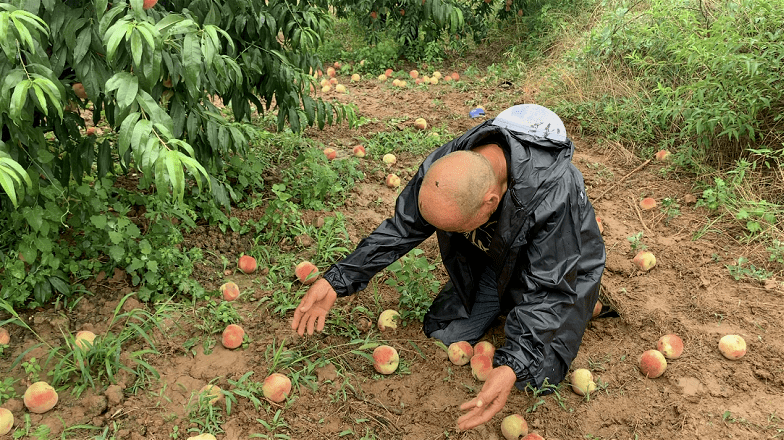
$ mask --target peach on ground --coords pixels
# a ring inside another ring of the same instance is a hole
[[[460,77],[458,73],[456,72],[452,72],[450,76],[451,76],[452,79],[456,81],[459,80]]]
[[[394,174],[390,174],[386,177],[385,181],[385,185],[390,188],[397,188],[400,186],[401,182],[400,178],[396,175]]]
[[[328,83],[327,85],[323,86],[321,90],[323,92],[321,93],[326,93],[330,92],[332,88],[331,87]]]
[[[388,79],[386,75],[382,74],[377,77],[377,78],[379,81],[384,82]]]
[[[328,67],[326,73],[327,71],[327,76],[331,77],[331,78],[336,76],[336,71],[334,67]]]
[[[303,261],[296,265],[295,270],[295,275],[300,282],[307,285],[315,282],[319,275],[319,270],[314,264],[309,261]]]
[[[222,294],[224,300],[229,301],[234,301],[239,297],[240,293],[238,285],[231,281],[229,281],[221,285],[220,290]]]
[[[655,152],[654,158],[658,161],[664,161],[669,159],[671,154],[668,150],[661,150],[656,153]]]
[[[422,84],[423,83],[423,79],[422,78],[418,78],[415,80],[415,84],[418,85]]]
[[[95,135],[96,131],[95,127],[88,127],[86,130],[86,134],[87,136],[91,136]]]
[[[288,396],[291,390],[291,381],[287,376],[280,373],[273,373],[264,380],[262,387],[262,390],[264,397],[275,403],[283,402]]]
[[[502,421],[501,426],[501,432],[505,439],[510,440],[517,440],[528,434],[528,424],[522,415],[516,413],[505,417]]]
[[[399,87],[404,88],[407,86],[407,81],[403,80],[401,80],[399,84]]]
[[[397,326],[400,319],[400,314],[395,310],[387,309],[380,314],[377,322],[378,328],[381,331],[392,330],[397,329]]]
[[[336,69],[340,69],[341,67],[341,63],[339,61],[335,61],[333,64],[334,68]]]
[[[222,345],[226,348],[231,349],[235,349],[241,346],[242,344],[245,333],[244,329],[238,325],[234,324],[229,324],[224,330],[222,334]]]
[[[374,363],[374,369],[381,374],[386,374],[384,375],[392,374],[397,368],[399,364],[399,356],[397,351],[395,348],[388,345],[380,345],[374,349],[373,355]]]
[[[330,85],[330,80],[326,78],[324,78],[320,81],[320,85],[323,87],[329,85]]]
[[[451,362],[456,365],[464,365],[468,364],[470,360],[473,355],[473,348],[469,342],[465,341],[459,341],[451,344],[448,348],[448,357]]]
[[[7,329],[0,327],[0,345],[8,345],[10,342],[10,335]]]
[[[209,433],[203,433],[195,436],[189,437],[188,436],[187,440],[217,440],[215,436]]]
[[[337,154],[337,151],[333,148],[328,147],[323,150],[323,152],[327,158],[328,160],[332,160],[336,158]]]
[[[216,385],[212,384],[207,384],[200,389],[199,394],[200,401],[203,397],[205,399],[209,398],[208,403],[209,405],[213,405],[219,401],[223,396],[221,388]]]
[[[662,336],[661,336],[657,342],[657,349],[668,359],[676,359],[681,356],[684,348],[682,339],[678,336],[674,334],[667,334]]]
[[[354,146],[352,151],[354,156],[357,157],[361,158],[366,156],[366,150],[364,146],[362,145],[358,145]]]
[[[435,71],[432,76],[433,77],[437,79],[441,79],[442,78],[442,74],[438,71]]]
[[[361,77],[359,74],[355,73],[356,74],[352,74],[351,79],[352,82],[355,82],[360,81]]]
[[[14,421],[14,417],[12,412],[5,408],[0,408],[0,437],[1,437],[9,433],[13,426]]]
[[[470,360],[470,364],[472,371],[473,377],[480,381],[486,381],[490,374],[493,369],[492,362],[492,358],[488,356],[484,355],[478,355],[474,354]]]
[[[425,84],[429,84],[430,82],[430,77],[426,75],[422,77],[421,78]]]
[[[387,77],[391,77],[393,73],[393,70],[390,68],[389,68],[384,71],[386,72],[384,72]]]
[[[23,398],[24,404],[30,412],[41,414],[50,410],[58,403],[58,395],[55,389],[50,385],[43,381],[39,381],[30,385],[25,392]]]
[[[746,345],[745,341],[741,336],[732,334],[734,335],[726,335],[721,338],[719,342],[719,349],[723,356],[731,360],[736,360],[742,357],[746,354]]]
[[[520,440],[544,440],[544,438],[543,437],[536,433],[529,433]]]
[[[595,305],[592,313],[592,317],[594,318],[598,316],[601,312],[603,305],[601,302],[602,301],[597,301]]]
[[[332,85],[338,85],[338,79],[334,77],[333,77],[329,79],[329,84]]]
[[[481,355],[488,356],[492,359],[495,351],[495,346],[488,341],[480,341],[475,344],[473,348],[473,356]]]
[[[416,129],[423,130],[427,129],[428,123],[427,125],[427,121],[423,118],[417,118],[414,122],[414,126]]]
[[[346,93],[347,91],[346,87],[344,85],[340,84],[339,84],[335,86],[335,91],[339,93]]]
[[[419,75],[419,72],[416,70],[411,70],[409,73],[410,77],[413,79],[417,79]]]
[[[392,165],[396,163],[396,156],[391,153],[387,153],[382,157],[382,161],[386,164],[388,165]]]
[[[399,86],[400,82],[400,80],[398,79],[394,79],[392,82],[393,86]]]
[[[654,254],[649,251],[639,251],[635,256],[632,261],[635,266],[644,271],[648,271],[653,268],[656,264],[656,258]]]
[[[84,351],[89,350],[93,346],[96,335],[92,332],[87,330],[83,330],[76,333],[74,339],[74,345]]]
[[[251,256],[247,255],[243,255],[239,258],[238,265],[239,268],[243,273],[248,274],[255,272],[257,268],[257,263],[255,258]]]
[[[656,200],[652,198],[648,197],[649,198],[643,198],[640,202],[639,204],[641,209],[645,210],[649,210],[655,208],[657,204]]]
[[[439,79],[435,77],[431,77],[430,80],[430,84],[435,85],[437,85],[439,81]]]
[[[665,357],[660,351],[651,349],[642,353],[639,359],[639,367],[642,374],[649,378],[656,378],[662,375],[665,371],[667,367],[667,363]]]
[[[593,376],[590,370],[582,368],[573,371],[570,378],[572,389],[575,393],[581,396],[584,396],[596,390],[596,385],[593,379]]]

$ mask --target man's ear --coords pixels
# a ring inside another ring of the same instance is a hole
[[[483,201],[483,205],[494,210],[500,202],[500,195],[493,191],[489,191],[489,192],[485,194]]]

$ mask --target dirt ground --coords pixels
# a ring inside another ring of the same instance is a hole
[[[193,436],[200,424],[187,414],[195,391],[210,381],[227,390],[248,371],[257,382],[270,370],[272,354],[283,345],[295,351],[315,346],[328,348],[320,362],[312,357],[311,386],[296,387],[285,405],[262,401],[258,408],[240,396],[226,415],[225,401],[218,404],[223,422],[217,439],[280,438],[305,439],[368,438],[391,439],[500,439],[500,421],[511,413],[523,413],[531,430],[549,440],[600,439],[784,439],[784,335],[781,279],[760,283],[733,279],[725,266],[756,250],[742,245],[734,237],[738,231],[711,227],[698,240],[692,238],[711,221],[706,210],[695,205],[698,195],[688,177],[667,171],[667,163],[651,162],[634,172],[643,162],[615,142],[572,135],[576,145],[575,163],[585,176],[587,191],[603,224],[608,260],[602,282],[602,298],[618,312],[591,320],[572,368],[589,368],[601,386],[588,400],[573,393],[565,381],[556,393],[544,396],[514,389],[504,409],[488,424],[464,433],[455,429],[461,403],[475,396],[481,387],[468,366],[456,367],[449,362],[443,349],[423,335],[416,323],[381,337],[399,350],[405,372],[379,377],[365,357],[355,354],[346,337],[332,334],[298,338],[290,328],[291,311],[281,317],[266,308],[275,286],[260,282],[261,275],[223,274],[223,267],[200,266],[195,275],[206,287],[216,289],[223,281],[234,280],[243,292],[238,304],[250,342],[244,349],[227,350],[217,343],[207,355],[200,343],[184,349],[188,340],[201,334],[186,317],[194,311],[185,307],[165,322],[166,330],[155,335],[159,355],[146,357],[162,378],[145,389],[133,390],[127,375],[118,376],[118,386],[85,391],[79,398],[62,389],[57,407],[44,415],[30,414],[31,427],[48,424],[55,439],[67,427],[85,424],[109,428],[107,438],[160,440]],[[482,121],[467,116],[473,106],[483,104],[490,118],[511,104],[536,102],[536,91],[525,84],[490,84],[465,76],[460,83],[397,90],[372,78],[349,86],[350,94],[335,96],[342,102],[355,102],[359,114],[371,121],[356,129],[339,126],[306,134],[326,144],[333,143],[342,158],[349,155],[359,138],[379,131],[411,129],[416,117],[426,117],[431,127],[457,134]],[[95,296],[68,312],[51,308],[24,315],[41,339],[62,345],[64,333],[84,329],[105,332],[122,295],[130,290],[121,274],[93,283]],[[396,192],[383,186],[383,172],[368,172],[343,211],[354,244],[392,213]],[[658,337],[670,333],[680,334],[686,346],[682,357],[670,361],[663,377],[646,379],[636,365],[641,352],[656,348]],[[372,312],[365,316],[351,316],[371,334],[374,311],[397,307],[397,292],[379,281],[377,296],[368,291],[338,301],[336,307],[350,314],[361,306]],[[202,228],[189,236],[187,244],[233,259],[250,248],[252,237],[235,235],[223,240],[217,228]],[[0,357],[0,369],[19,380],[16,393],[23,394],[25,376],[19,367],[9,371],[12,360],[40,340],[22,328],[10,326],[12,344]],[[657,265],[647,273],[634,268],[629,237],[643,231],[642,241],[657,257]],[[740,334],[748,345],[748,353],[737,361],[726,360],[718,350],[718,340],[725,334]],[[642,211],[637,206],[643,196],[678,203],[679,216],[660,209]],[[395,168],[405,184],[421,158],[401,153]],[[16,427],[24,427],[25,410],[19,398],[1,403],[16,415]],[[503,318],[485,337],[498,347],[504,343]],[[432,237],[420,247],[433,262],[439,255]],[[69,430],[66,438],[91,438],[101,431]],[[131,298],[122,305],[123,310],[152,308]],[[25,359],[46,354],[38,348],[25,355]],[[253,218],[260,210],[233,214]],[[139,341],[127,350],[146,348]]]

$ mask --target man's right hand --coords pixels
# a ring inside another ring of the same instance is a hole
[[[314,334],[314,329],[319,332],[323,330],[327,314],[334,304],[337,298],[337,294],[330,284],[323,278],[316,281],[308,290],[298,306],[295,310],[292,322],[292,329],[296,331],[301,336],[307,331],[308,336]]]

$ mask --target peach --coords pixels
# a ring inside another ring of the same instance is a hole
[[[419,72],[416,70],[411,70],[409,73],[410,77],[413,79],[417,79],[419,75]]]
[[[399,364],[399,355],[395,348],[387,345],[380,345],[374,349],[373,355],[375,371],[385,375],[392,374],[397,368]]]
[[[603,234],[604,228],[602,219],[600,217],[596,216],[596,220],[599,230],[600,234]]]
[[[490,357],[492,360],[495,350],[495,346],[488,341],[479,341],[473,348],[473,356],[479,356],[481,355]]]
[[[10,335],[7,329],[0,327],[0,345],[8,345],[10,342]]]
[[[25,392],[23,398],[24,404],[30,412],[41,414],[50,410],[58,403],[58,395],[55,389],[50,385],[43,381],[39,381],[30,385]]]
[[[536,433],[529,433],[520,440],[544,440],[544,438],[543,437]]]
[[[328,67],[326,72],[328,76],[332,78],[336,76],[336,71],[334,67]]]
[[[678,336],[674,334],[668,334],[660,337],[657,343],[657,349],[668,359],[676,359],[681,356],[684,348],[682,339]]]
[[[452,72],[450,75],[452,79],[452,80],[456,81],[459,80],[460,76],[457,72]]]
[[[330,80],[326,78],[323,78],[320,82],[320,84],[322,87],[330,85]]]
[[[337,151],[333,148],[328,147],[323,150],[323,152],[327,158],[328,160],[332,160],[336,158],[337,154]]]
[[[245,333],[244,329],[238,325],[234,324],[229,324],[224,330],[222,334],[222,345],[226,348],[231,349],[235,349],[241,346],[242,344]]]
[[[377,78],[380,82],[384,82],[388,79],[386,75],[382,74],[377,77]]]
[[[661,150],[654,154],[654,156],[655,160],[660,161],[664,161],[670,159],[671,153],[667,150]]]
[[[346,87],[344,85],[340,84],[339,84],[335,86],[335,91],[339,93],[346,93],[347,91]]]
[[[435,77],[431,77],[430,80],[430,84],[435,85],[437,85],[439,81],[439,79]]]
[[[353,154],[355,157],[362,158],[366,156],[366,150],[364,146],[362,145],[358,145],[353,147]]]
[[[395,155],[391,153],[387,153],[382,157],[382,161],[386,164],[388,165],[392,165],[396,163],[396,159]]]
[[[251,256],[247,255],[243,255],[239,258],[238,265],[239,268],[243,273],[248,274],[255,272],[257,268],[257,263],[255,258]]]
[[[316,281],[319,275],[319,271],[317,267],[312,263],[308,261],[303,261],[296,265],[294,272],[296,276],[299,281],[303,284],[309,285]]]
[[[220,286],[220,290],[222,294],[224,300],[229,301],[234,301],[239,297],[240,293],[238,285],[232,281],[228,281]]]
[[[456,365],[466,365],[470,360],[473,355],[473,349],[471,345],[466,341],[459,341],[451,344],[448,348],[448,357],[451,362]]]
[[[156,5],[158,0],[144,0],[143,3],[143,9],[146,10],[151,8],[155,6]]]
[[[427,122],[424,118],[417,118],[414,122],[414,127],[419,130],[426,130],[428,125]]]
[[[397,87],[400,86],[401,81],[399,79],[395,79],[392,81],[392,85]]]
[[[341,64],[339,61],[335,61],[333,64],[334,68],[336,69],[340,69],[342,65]]]
[[[452,80],[451,76],[447,75],[448,76],[444,76],[442,79],[444,82],[448,82],[452,81]]]
[[[404,88],[407,86],[407,81],[403,80],[401,80],[398,85],[399,87]]]
[[[597,301],[594,307],[592,314],[592,318],[594,318],[598,316],[601,312],[603,305],[601,302],[602,301]]]
[[[394,310],[389,309],[383,311],[379,316],[377,323],[378,329],[381,331],[392,330],[397,329],[397,326],[400,319],[400,314]]]
[[[484,355],[476,355],[476,354],[471,357],[470,362],[473,377],[478,380],[483,382],[487,380],[490,374],[493,369],[492,362],[492,358],[488,356]]]
[[[94,136],[96,133],[96,128],[94,127],[88,127],[86,130],[86,135],[89,136]]]
[[[329,84],[332,85],[338,85],[338,79],[335,77],[331,77],[329,80]]]
[[[93,347],[96,336],[93,332],[85,330],[76,332],[73,345],[84,351],[88,351],[89,349]]]
[[[355,73],[356,74],[352,74],[351,79],[352,82],[356,82],[360,81],[361,77],[359,74]]]
[[[9,433],[13,426],[14,421],[14,417],[12,412],[5,408],[0,408],[0,437],[1,437]]]
[[[632,261],[635,266],[644,271],[648,271],[653,268],[656,264],[656,258],[654,254],[649,251],[640,251],[635,256]]]
[[[570,380],[573,392],[581,396],[589,395],[592,392],[596,390],[596,385],[593,379],[593,376],[590,370],[582,368],[581,369],[577,369],[572,372]]]
[[[213,405],[219,401],[223,396],[221,388],[216,385],[212,384],[207,384],[200,389],[199,394],[199,399],[209,399],[208,402],[209,405]]]
[[[88,99],[88,96],[82,83],[73,83],[72,88],[77,97],[84,100]]]
[[[328,84],[326,85],[324,85],[321,90],[323,94],[324,93],[327,93],[331,91],[332,89],[330,85]]]
[[[647,350],[640,355],[639,362],[639,367],[641,372],[648,378],[656,378],[662,375],[665,371],[667,367],[667,363],[663,354],[657,350]]]
[[[387,77],[391,77],[393,73],[393,70],[390,68],[389,68],[385,70],[385,74]]]
[[[287,376],[280,373],[273,373],[264,380],[262,387],[262,390],[264,397],[273,402],[278,403],[282,402],[289,396],[291,389],[291,381]]]
[[[738,335],[724,335],[719,342],[719,349],[722,355],[728,359],[732,360],[736,360],[744,356],[746,352],[746,344],[744,339]]]
[[[207,433],[203,433],[195,436],[189,437],[188,436],[187,440],[217,440],[215,436],[211,434]]]
[[[415,80],[415,84],[418,85],[422,84],[423,83],[423,79],[422,78],[418,78]]]
[[[400,178],[397,175],[393,174],[389,174],[386,178],[385,183],[387,187],[392,188],[396,188],[400,186],[401,182]]]
[[[518,440],[521,436],[525,436],[528,432],[528,425],[523,416],[519,414],[513,414],[503,418],[501,425],[501,432],[505,439],[510,440]]]
[[[435,71],[432,76],[433,78],[440,79],[442,78],[442,74],[438,71]]]
[[[649,210],[654,208],[658,205],[655,199],[649,197],[641,200],[639,204],[640,208],[644,210]]]

